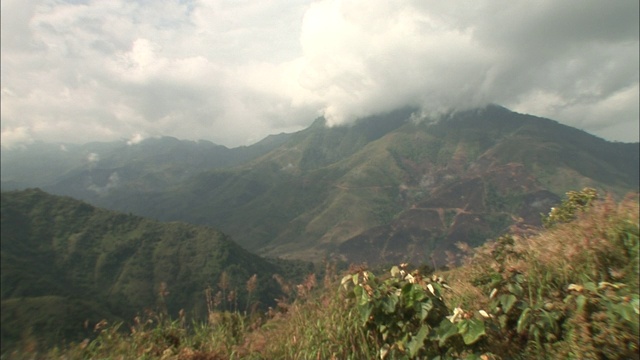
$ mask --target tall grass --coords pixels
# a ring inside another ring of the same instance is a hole
[[[95,325],[95,339],[53,348],[43,352],[37,352],[37,345],[31,341],[17,350],[3,355],[2,359],[152,359],[199,360],[252,359],[369,359],[376,351],[369,347],[366,335],[356,318],[357,310],[352,307],[344,294],[340,292],[334,267],[328,265],[323,280],[319,285],[314,274],[310,274],[302,284],[295,285],[287,283],[282,278],[278,278],[287,296],[279,300],[277,308],[261,313],[255,311],[256,307],[247,305],[253,311],[218,311],[211,296],[207,321],[187,322],[183,311],[177,319],[171,319],[162,312],[146,311],[143,316],[136,317],[129,326],[122,322],[110,324],[105,321]],[[247,282],[248,291],[253,290],[257,285],[255,276]]]
[[[542,359],[550,358],[609,359],[638,358],[638,338],[639,247],[639,216],[638,195],[633,193],[617,204],[610,196],[593,203],[592,207],[575,214],[575,219],[527,236],[505,236],[476,249],[463,266],[444,274],[457,291],[449,294],[449,301],[477,310],[490,308],[496,302],[489,297],[493,292],[515,294],[514,287],[522,286],[522,296],[518,296],[515,309],[503,319],[507,324],[495,324],[498,329],[487,339],[501,355],[507,358]],[[515,328],[527,317],[531,324],[543,330],[541,336],[532,336],[530,327]],[[530,309],[526,315],[522,315],[525,309]],[[548,316],[551,320],[544,320],[542,316]]]

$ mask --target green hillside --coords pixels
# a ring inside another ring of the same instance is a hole
[[[548,119],[516,113],[492,104],[484,108],[453,112],[440,117],[417,120],[417,109],[407,108],[362,119],[350,126],[326,127],[324,119],[318,119],[308,128],[296,133],[269,138],[247,149],[253,151],[242,162],[200,153],[193,155],[193,144],[167,138],[144,142],[97,163],[97,168],[73,170],[45,190],[83,199],[95,205],[164,221],[182,221],[218,228],[249,250],[264,255],[317,261],[326,257],[351,262],[382,264],[400,261],[422,261],[440,265],[458,252],[457,243],[462,242],[475,246],[510,229],[521,229],[540,224],[540,213],[546,213],[567,190],[590,187],[619,196],[638,189],[640,154],[639,144],[613,143]]]
[[[307,129],[291,135],[287,141],[267,154],[244,165],[201,172],[169,190],[135,194],[116,208],[162,220],[179,220],[213,226],[233,235],[240,244],[261,254],[312,260],[327,256],[351,262],[387,263],[406,260],[443,263],[447,252],[457,252],[456,242],[465,242],[474,246],[513,227],[522,228],[540,223],[540,213],[545,213],[568,190],[588,186],[620,196],[638,188],[639,149],[637,144],[612,143],[550,120],[516,113],[497,106],[489,106],[483,109],[452,113],[436,121],[412,121],[413,109],[405,109],[361,120],[352,126],[326,128],[321,118]]]
[[[83,323],[88,320],[91,327],[103,318],[129,320],[146,308],[165,311],[174,315],[183,308],[191,318],[204,318],[207,314],[205,290],[210,287],[214,291],[235,292],[234,298],[221,300],[220,309],[245,308],[258,302],[265,308],[283,295],[273,275],[278,274],[286,277],[302,277],[312,270],[310,264],[266,260],[244,250],[218,230],[181,223],[160,223],[139,217],[99,209],[74,199],[50,195],[36,189],[1,194],[1,225],[2,345],[10,344],[30,333],[50,340],[73,339],[84,336]],[[258,286],[251,298],[247,296],[246,283],[253,274],[257,274]],[[219,282],[223,272],[227,275],[229,285],[221,289]]]

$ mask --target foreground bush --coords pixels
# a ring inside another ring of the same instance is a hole
[[[444,303],[440,293],[449,287],[438,276],[425,277],[418,271],[406,272],[407,263],[391,268],[390,275],[384,279],[376,277],[373,273],[364,270],[344,277],[342,283],[354,300],[360,316],[360,321],[367,331],[369,342],[375,345],[380,359],[402,359],[427,358],[450,359],[464,357],[469,359],[476,358],[483,352],[477,343],[485,333],[484,321],[474,318],[472,313],[457,308],[453,311]]]
[[[548,229],[533,236],[523,237],[512,235],[504,236],[478,249],[465,265],[449,274],[462,282],[470,282],[475,293],[481,293],[488,296],[475,304],[485,307],[492,317],[487,320],[487,340],[498,355],[505,358],[546,359],[626,359],[639,357],[638,325],[639,307],[639,281],[638,194],[628,197],[618,204],[609,198],[596,201],[594,194],[590,189],[580,192],[572,192],[559,208],[552,211],[546,222]],[[469,302],[469,296],[458,296],[454,301]],[[571,203],[574,198],[579,204]]]

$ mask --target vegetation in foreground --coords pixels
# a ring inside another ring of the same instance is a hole
[[[590,189],[570,193],[562,205],[551,211],[544,221],[546,229],[525,235],[507,235],[469,252],[465,264],[438,275],[410,269],[405,263],[394,267],[386,274],[376,274],[363,268],[352,268],[348,274],[339,277],[329,265],[321,283],[311,274],[302,284],[295,286],[281,282],[283,289],[294,301],[282,301],[266,314],[215,311],[212,306],[207,322],[187,322],[183,316],[171,320],[160,312],[151,312],[135,319],[132,325],[99,323],[95,328],[95,339],[53,348],[39,354],[35,353],[36,345],[25,339],[20,349],[2,356],[8,359],[46,358],[51,359],[170,359],[188,360],[223,359],[450,359],[455,358],[478,359],[626,359],[639,357],[639,210],[637,193],[616,204],[611,198],[598,199]],[[255,285],[247,282],[247,293]]]

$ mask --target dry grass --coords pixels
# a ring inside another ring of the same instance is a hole
[[[501,238],[475,250],[467,259],[465,265],[444,274],[455,291],[448,294],[448,300],[472,310],[488,309],[489,305],[489,295],[492,290],[489,279],[501,278],[506,283],[515,274],[521,274],[525,278],[523,301],[531,309],[554,309],[560,312],[561,337],[553,342],[543,343],[513,338],[503,343],[497,336],[507,336],[504,332],[495,334],[496,338],[487,340],[493,342],[498,353],[524,358],[617,358],[638,357],[638,311],[636,307],[635,320],[626,323],[610,309],[637,299],[639,286],[639,217],[638,194],[631,194],[618,204],[610,196],[595,203],[593,207],[583,213],[579,213],[574,221],[563,223],[528,236],[515,236]],[[569,291],[571,284],[577,285],[579,290],[585,283],[594,283],[600,290],[590,293]],[[576,307],[575,298],[582,296],[587,305],[583,308]]]

